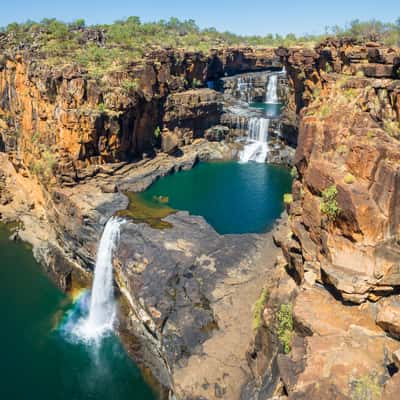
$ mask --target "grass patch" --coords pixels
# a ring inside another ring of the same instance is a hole
[[[277,331],[278,337],[283,347],[285,353],[288,354],[291,350],[291,343],[293,335],[294,330],[293,321],[293,307],[290,303],[288,304],[282,304],[279,309],[277,313],[277,317],[278,327]]]
[[[268,293],[266,288],[263,288],[263,289],[260,296],[255,303],[252,308],[253,316],[252,326],[254,330],[258,330],[262,325],[262,316],[266,302],[268,297]]]
[[[370,375],[364,375],[352,382],[352,389],[351,400],[377,400],[381,399],[381,388],[379,384],[376,376]]]

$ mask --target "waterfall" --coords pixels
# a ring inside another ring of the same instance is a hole
[[[114,299],[113,276],[113,254],[117,247],[120,234],[120,227],[123,222],[121,219],[113,217],[108,220],[98,246],[94,276],[90,299],[89,307],[81,304],[77,305],[78,310],[83,316],[76,321],[76,313],[72,312],[63,329],[71,336],[80,340],[98,340],[108,332],[112,330],[116,312]]]
[[[262,163],[266,161],[268,150],[268,136],[269,124],[270,120],[266,118],[250,118],[248,125],[247,137],[248,143],[244,146],[243,150],[239,154],[239,158],[240,162],[245,163],[252,161]]]
[[[272,74],[269,76],[266,93],[266,98],[265,102],[268,103],[275,104],[279,103],[278,95],[277,91],[278,85],[278,75],[276,74]]]
[[[239,93],[239,99],[248,103],[252,101],[253,80],[251,77],[244,77],[240,76],[237,80],[237,89]]]

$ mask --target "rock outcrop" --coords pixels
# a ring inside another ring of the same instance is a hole
[[[33,244],[35,257],[41,261],[47,272],[64,291],[90,282],[98,238],[107,219],[129,205],[125,192],[144,190],[157,178],[177,170],[190,168],[199,160],[231,158],[237,149],[229,143],[246,123],[227,114],[222,94],[209,88],[223,76],[286,66],[290,91],[281,125],[283,142],[296,147],[293,192],[287,199],[289,219],[281,224],[274,237],[283,254],[273,268],[270,261],[279,253],[269,235],[219,236],[203,220],[180,212],[167,218],[170,229],[160,230],[130,221],[123,226],[121,247],[116,262],[116,284],[121,302],[120,335],[135,358],[150,369],[169,394],[178,398],[273,399],[359,399],[364,394],[388,400],[395,398],[399,375],[398,371],[400,234],[400,165],[399,124],[400,118],[399,51],[372,43],[360,44],[348,39],[328,40],[315,48],[261,49],[244,48],[213,50],[209,55],[168,50],[150,52],[140,63],[132,63],[126,71],[113,72],[96,79],[73,64],[58,70],[28,58],[29,53],[8,54],[0,59],[0,152],[0,210],[3,220],[18,219],[23,223],[18,235]],[[253,335],[251,307],[257,300],[261,311],[266,306],[253,343],[248,345]],[[93,33],[90,40],[102,40],[101,34]]]

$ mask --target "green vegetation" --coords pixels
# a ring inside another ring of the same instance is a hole
[[[340,207],[338,205],[336,197],[338,193],[337,189],[335,185],[331,185],[322,192],[322,198],[320,206],[321,211],[331,220],[334,221],[341,211]]]
[[[293,195],[290,193],[285,193],[283,197],[284,204],[286,205],[290,205],[293,201]]]
[[[298,171],[296,167],[294,165],[291,169],[291,172],[290,173],[292,178],[295,179],[298,177]]]
[[[283,346],[284,351],[287,355],[291,350],[291,343],[294,330],[293,321],[293,307],[290,303],[288,304],[282,304],[277,314],[278,329],[277,330],[278,337],[280,341]]]
[[[40,156],[40,158],[36,160],[31,162],[30,168],[33,173],[38,177],[48,182],[54,174],[54,168],[57,164],[57,160],[55,155],[49,147],[42,146]]]
[[[198,88],[203,86],[203,83],[199,80],[195,78],[194,78],[192,82],[192,88]]]
[[[126,94],[128,94],[138,89],[138,83],[137,79],[130,80],[128,79],[126,80],[124,80],[121,85]]]
[[[98,111],[101,115],[102,114],[106,112],[106,108],[104,103],[99,103],[98,106]]]
[[[381,397],[381,388],[379,384],[376,376],[370,375],[364,375],[357,379],[352,383],[352,395],[351,400],[379,400]]]
[[[343,91],[343,94],[348,101],[350,101],[354,99],[358,96],[359,92],[355,89],[353,88],[348,88]]]
[[[398,122],[396,121],[389,120],[385,120],[383,121],[384,129],[390,136],[395,138],[400,139],[400,126]]]
[[[142,23],[137,15],[110,24],[96,25],[87,27],[83,18],[70,23],[66,23],[53,19],[44,19],[39,22],[29,20],[24,23],[12,23],[0,29],[7,37],[7,46],[17,48],[22,43],[49,64],[60,66],[68,60],[73,60],[87,69],[89,74],[97,78],[107,71],[120,69],[134,60],[140,59],[145,53],[160,48],[179,48],[189,50],[207,52],[212,48],[237,45],[268,46],[291,46],[300,45],[311,47],[328,36],[351,37],[357,40],[381,40],[387,45],[400,45],[400,18],[394,23],[385,23],[373,20],[363,22],[356,20],[344,27],[335,26],[326,28],[324,34],[297,36],[291,33],[284,36],[275,34],[243,36],[228,32],[220,32],[213,28],[200,29],[192,19],[180,21],[178,18]],[[328,63],[325,67],[327,72],[331,72],[331,67]]]
[[[353,184],[355,181],[355,177],[351,173],[347,173],[344,178],[344,182],[347,184]]]
[[[331,113],[331,109],[329,105],[327,104],[323,104],[318,111],[318,115],[323,118],[327,117]]]
[[[157,126],[154,131],[153,133],[155,138],[157,139],[159,138],[161,134],[161,130],[159,126]]]
[[[253,306],[253,319],[252,326],[254,330],[258,330],[262,325],[262,316],[268,296],[267,288],[263,288],[262,293]]]
[[[325,66],[325,70],[328,74],[329,73],[333,72],[333,67],[327,62],[326,62]]]

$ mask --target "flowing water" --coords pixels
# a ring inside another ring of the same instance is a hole
[[[258,103],[251,103],[249,104],[255,108],[262,108],[265,112],[265,117],[253,117],[249,119],[248,123],[246,143],[243,149],[239,154],[239,161],[242,163],[248,163],[250,160],[258,163],[263,163],[266,161],[269,149],[268,143],[269,137],[269,133],[270,117],[273,116],[280,112],[280,108],[278,94],[278,73],[269,74],[266,91],[265,102],[263,107],[258,106]],[[251,92],[251,81],[248,81],[245,86],[246,90]]]
[[[97,253],[93,284],[90,301],[90,305],[87,317],[78,322],[76,327],[71,323],[71,331],[85,340],[99,340],[106,334],[112,331],[115,317],[115,307],[113,281],[113,254],[116,249],[119,238],[120,228],[123,220],[116,218],[110,218],[105,227],[99,244]]]
[[[194,215],[201,215],[220,233],[260,233],[269,230],[284,209],[283,194],[291,191],[291,179],[290,172],[285,168],[264,164],[249,163],[245,164],[231,161],[227,162],[213,162],[201,163],[190,171],[184,171],[167,176],[157,181],[148,189],[144,192],[139,194],[142,201],[155,205],[160,197],[171,207],[180,210],[187,210]]]
[[[248,125],[248,133],[247,140],[248,142],[239,155],[239,159],[241,163],[246,163],[250,161],[253,161],[261,163],[265,162],[268,151],[268,133],[270,120],[267,118],[250,118]]]
[[[73,343],[65,339],[63,331],[66,315],[77,311],[79,303],[66,296],[51,283],[34,260],[30,249],[22,243],[8,241],[9,232],[0,224],[0,309],[2,320],[0,332],[0,352],[1,356],[0,371],[1,376],[0,399],[25,400],[124,400],[128,399],[153,400],[155,396],[144,382],[138,369],[125,352],[116,336],[111,334],[104,338],[100,345],[82,343]],[[86,298],[81,294],[80,299]]]
[[[266,100],[265,102],[269,104],[275,104],[279,103],[277,88],[278,90],[278,75],[276,74],[272,74],[269,76],[268,83],[266,93]]]

